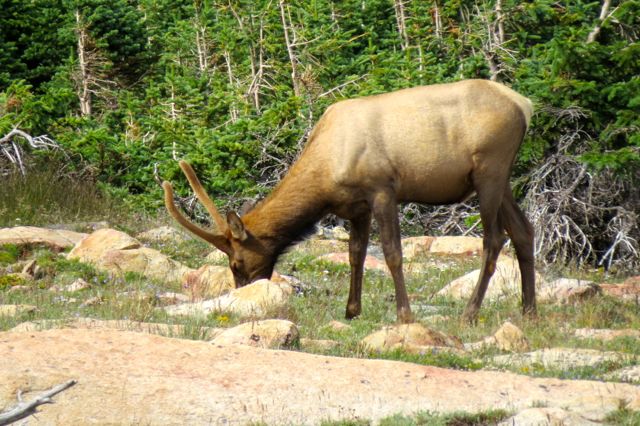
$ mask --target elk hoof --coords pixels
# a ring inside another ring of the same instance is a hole
[[[346,309],[346,311],[345,318],[349,320],[353,319],[359,316],[361,312],[361,308],[360,306],[356,306],[348,305]]]
[[[405,324],[410,324],[415,322],[415,320],[414,316],[410,310],[399,310],[397,314],[397,317],[398,323]]]

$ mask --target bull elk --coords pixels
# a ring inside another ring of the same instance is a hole
[[[395,285],[398,321],[413,321],[403,275],[398,203],[415,202],[437,205],[459,202],[476,192],[479,198],[480,215],[484,231],[482,267],[478,282],[464,312],[464,319],[475,321],[500,251],[506,241],[505,230],[513,242],[522,276],[522,300],[524,314],[536,314],[532,227],[514,200],[509,183],[512,165],[529,124],[533,109],[529,100],[503,85],[483,80],[468,80],[459,82],[411,88],[384,94],[342,101],[329,107],[315,126],[300,157],[270,195],[241,217],[232,211],[223,218],[203,188],[191,167],[183,160],[180,165],[197,197],[214,219],[215,231],[205,230],[186,219],[175,207],[171,183],[163,182],[167,210],[181,225],[227,254],[237,287],[271,276],[278,257],[289,246],[307,236],[322,217],[330,212],[351,222],[349,253],[351,275],[346,317],[350,319],[360,315],[363,269],[372,217],[378,222],[384,256]]]

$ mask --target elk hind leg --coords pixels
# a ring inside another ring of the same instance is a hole
[[[509,187],[504,193],[504,200],[500,210],[500,214],[503,218],[506,230],[510,237],[515,249],[521,274],[522,284],[522,298],[523,314],[532,316],[536,316],[535,283],[534,246],[534,236],[533,227],[515,201]]]
[[[371,221],[371,212],[367,213],[355,219],[351,219],[351,227],[349,245],[349,258],[351,269],[350,288],[345,317],[348,319],[356,318],[361,312],[361,298],[363,278],[363,269],[369,237]]]
[[[478,313],[486,292],[490,280],[495,271],[496,263],[499,254],[506,240],[504,233],[504,226],[502,219],[498,213],[503,197],[503,190],[495,191],[495,186],[488,185],[484,191],[480,189],[478,191],[480,206],[480,215],[484,231],[483,244],[482,265],[478,281],[464,311],[463,318],[470,323],[475,323]]]

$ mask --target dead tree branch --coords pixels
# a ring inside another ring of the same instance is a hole
[[[4,413],[0,413],[0,426],[9,424],[37,413],[37,407],[44,404],[50,404],[55,403],[51,398],[76,384],[77,380],[71,380],[56,386],[46,391],[29,402],[23,402],[21,399],[21,392],[18,393],[18,398],[19,402],[17,406],[10,410]]]
[[[26,170],[23,159],[24,153],[21,147],[14,138],[18,137],[27,141],[28,145],[35,149],[60,149],[59,145],[47,135],[42,135],[34,137],[19,129],[15,128],[0,139],[0,153],[11,163],[17,166],[23,176],[26,174]],[[1,171],[0,169],[0,174],[6,174]]]

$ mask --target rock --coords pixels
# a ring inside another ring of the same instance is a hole
[[[210,341],[214,345],[229,345],[236,344],[253,346],[263,348],[289,348],[299,343],[299,333],[295,324],[287,320],[272,319],[248,322],[225,330]]]
[[[390,351],[401,348],[409,352],[416,353],[431,352],[434,347],[442,347],[459,349],[463,349],[462,342],[456,337],[448,336],[442,333],[425,327],[421,324],[417,323],[411,324],[403,324],[384,327],[382,330],[373,333],[365,337],[361,342],[366,347],[371,350],[378,351]]]
[[[348,242],[350,238],[349,234],[343,226],[336,226],[334,227],[318,227],[316,234],[316,238],[319,237],[330,240],[335,240]]]
[[[69,318],[57,320],[41,320],[22,323],[8,331],[16,333],[39,331],[50,329],[59,329],[63,328],[70,329],[109,330],[116,330],[127,331],[150,334],[157,334],[171,337],[193,335],[194,331],[200,335],[198,337],[210,339],[221,333],[224,329],[208,327],[201,327],[197,330],[193,330],[193,327],[189,327],[177,324],[170,324],[141,322],[126,320],[103,320],[92,318]]]
[[[191,239],[189,236],[178,230],[172,227],[168,226],[162,226],[155,228],[151,229],[138,234],[136,238],[140,240],[152,242],[178,243],[182,243]]]
[[[103,303],[102,297],[98,296],[94,297],[92,297],[84,301],[80,306],[81,307],[87,307],[99,305]]]
[[[581,329],[576,329],[574,333],[575,337],[586,339],[591,339],[600,340],[606,342],[613,340],[617,338],[633,338],[640,339],[640,330],[634,329],[620,329],[616,330],[610,329],[590,329],[585,328]]]
[[[635,277],[631,277],[621,284],[602,284],[600,285],[604,293],[610,296],[622,299],[627,300],[638,302],[640,299],[640,276]]]
[[[120,274],[128,272],[135,272],[150,278],[165,281],[180,281],[185,273],[193,270],[169,258],[158,251],[150,248],[142,247],[139,241],[122,232],[111,229],[101,229],[91,234],[78,243],[71,251],[68,256],[69,259],[77,259],[82,262],[94,264],[98,268],[116,274]]]
[[[17,285],[10,287],[8,291],[11,293],[13,292],[17,292],[28,291],[32,290],[32,287],[24,285]]]
[[[58,230],[27,226],[21,226],[10,228],[0,228],[0,246],[5,244],[26,245],[42,245],[50,248],[56,251],[62,251],[73,246],[86,236],[86,234],[64,230]]]
[[[215,250],[209,253],[205,258],[205,262],[211,264],[224,264],[228,267],[228,255],[225,253],[217,249],[215,249]]]
[[[625,382],[634,383],[640,384],[640,365],[635,365],[627,367],[614,371],[606,375],[604,379],[611,380],[617,380]]]
[[[278,309],[285,305],[289,296],[294,291],[289,285],[282,283],[275,283],[269,280],[263,279],[232,291],[217,298],[194,303],[167,306],[163,309],[170,315],[186,315],[205,316],[213,312],[227,312],[236,314],[242,316],[262,316],[271,310]]]
[[[148,278],[169,282],[179,282],[185,274],[193,270],[173,260],[156,250],[144,247],[143,248],[124,250],[113,250],[105,252],[100,259],[93,263],[99,268],[103,269],[115,274],[121,274],[127,272],[133,272],[138,273]]]
[[[419,237],[415,237],[403,238],[401,242],[402,246],[402,251],[404,259],[410,262],[419,259],[423,258],[429,254],[431,245],[435,239],[435,237],[427,236],[421,236]]]
[[[64,287],[63,288],[62,290],[66,292],[75,292],[83,290],[88,289],[92,286],[82,278],[78,278],[72,283]]]
[[[458,236],[440,236],[442,237],[437,237],[431,242],[429,250],[431,254],[448,255],[478,255],[482,253],[483,245],[483,239],[478,237]]]
[[[193,300],[210,299],[221,295],[227,293],[235,288],[234,278],[231,269],[223,266],[209,265],[205,265],[194,271],[187,272],[182,278],[182,288],[191,296]]]
[[[594,422],[576,412],[571,412],[559,407],[553,407],[549,408],[530,408],[522,411],[506,420],[499,423],[498,426],[512,426],[516,425],[521,426],[579,426],[602,425],[600,421]]]
[[[4,305],[0,305],[0,317],[15,317],[24,314],[32,313],[36,311],[36,306],[23,304],[14,305],[10,304],[6,304]]]
[[[175,304],[186,303],[190,301],[190,297],[181,293],[169,292],[165,292],[157,295],[157,299],[160,305],[162,306]]]
[[[77,243],[68,255],[68,259],[77,259],[82,262],[89,263],[94,263],[100,260],[106,252],[114,250],[125,250],[136,249],[142,247],[139,241],[125,233],[112,229],[100,229],[87,236]]]
[[[174,424],[318,424],[331,421],[370,421],[375,425],[383,418],[396,414],[408,416],[422,411],[440,414],[462,411],[473,413],[495,409],[518,412],[534,406],[559,407],[592,420],[603,420],[605,416],[623,406],[631,410],[640,410],[640,388],[629,384],[531,377],[495,371],[462,371],[388,360],[340,358],[292,351],[268,350],[246,346],[221,347],[204,342],[107,329],[66,329],[18,333],[0,331],[0,410],[15,404],[18,391],[23,391],[22,398],[28,401],[46,389],[70,379],[80,379],[77,385],[54,397],[57,403],[40,406],[37,423],[71,425],[81,422],[100,424],[130,423],[155,425]]]
[[[545,283],[539,290],[536,295],[538,300],[542,302],[561,303],[572,303],[582,301],[592,297],[602,292],[601,288],[596,284],[590,281],[566,278],[561,278],[554,281]]]
[[[493,358],[493,362],[500,365],[530,366],[534,364],[540,364],[546,368],[550,368],[568,369],[580,367],[596,366],[604,362],[623,362],[633,358],[633,355],[617,352],[588,349],[558,348],[550,348],[527,353],[508,355],[502,355]]]
[[[331,320],[326,326],[336,331],[342,331],[347,330],[352,328],[351,325],[335,320]]]
[[[496,332],[493,336],[488,337],[479,342],[467,344],[464,345],[465,349],[470,350],[477,350],[487,346],[494,346],[503,351],[518,352],[522,352],[529,349],[529,344],[523,332],[516,326],[507,320]]]
[[[316,339],[300,338],[300,346],[304,349],[324,351],[330,350],[336,348],[341,344],[338,342],[333,340],[321,339]]]
[[[365,256],[364,269],[367,270],[376,270],[385,272],[389,272],[385,262],[374,257],[370,255]],[[349,252],[343,252],[341,253],[332,253],[324,255],[319,257],[319,259],[338,264],[342,264],[349,265]]]
[[[485,300],[496,300],[517,295],[519,296],[521,291],[521,281],[519,267],[517,261],[513,259],[505,257],[500,257],[496,265],[496,269],[489,283],[487,291],[485,295]],[[470,297],[475,287],[480,274],[479,268],[456,279],[436,293],[441,296],[446,296],[458,299],[466,299]],[[543,287],[543,278],[536,272],[536,287]]]

